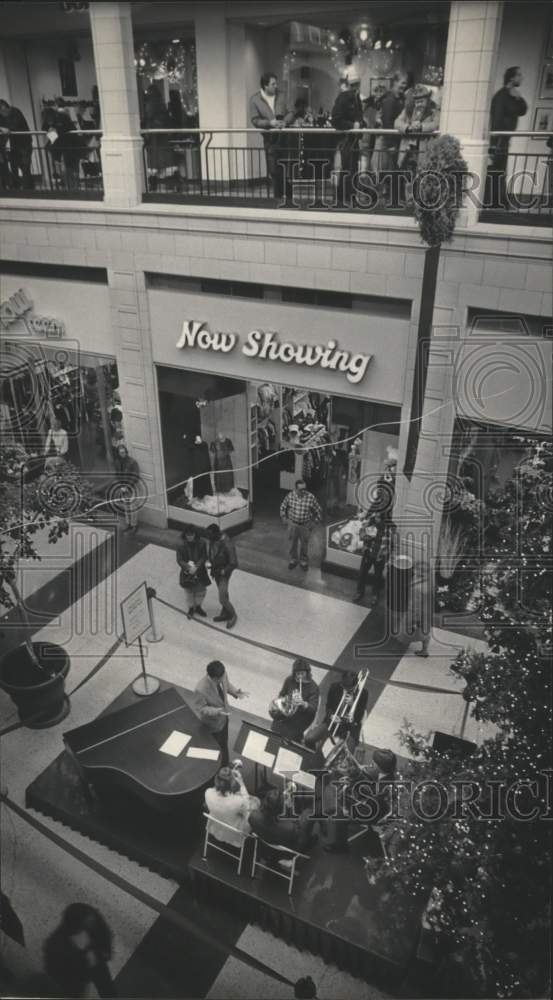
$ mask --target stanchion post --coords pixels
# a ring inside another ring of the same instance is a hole
[[[147,587],[147,594],[151,623],[151,628],[146,633],[146,638],[148,642],[155,643],[163,640],[164,636],[158,629],[155,614],[153,602],[157,595],[155,589],[152,587]]]
[[[143,645],[141,635],[138,639],[141,661],[142,674],[135,680],[132,686],[134,693],[138,695],[145,696],[155,693],[160,688],[160,680],[146,673]]]

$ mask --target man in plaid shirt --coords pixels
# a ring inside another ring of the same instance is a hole
[[[289,569],[295,568],[298,563],[298,548],[300,566],[304,569],[308,569],[308,547],[309,537],[313,524],[322,520],[322,513],[321,508],[315,496],[307,490],[305,480],[296,480],[295,487],[284,499],[280,508],[280,516],[283,524],[288,523],[290,547],[289,554],[290,559]]]

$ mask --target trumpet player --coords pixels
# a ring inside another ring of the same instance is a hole
[[[356,672],[348,671],[343,674],[340,680],[332,683],[329,688],[326,701],[324,717],[320,723],[310,729],[304,740],[305,744],[313,747],[322,745],[331,734],[337,740],[348,738],[348,742],[355,746],[359,743],[362,723],[367,710],[368,693],[365,688],[360,689],[360,678]]]
[[[312,723],[316,715],[319,699],[319,688],[312,678],[310,665],[305,659],[299,658],[294,661],[291,674],[285,679],[278,696],[271,703],[269,707],[269,713],[273,721],[272,729],[280,735],[293,740],[302,741],[304,732]]]

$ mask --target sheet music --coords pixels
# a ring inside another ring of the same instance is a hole
[[[295,774],[293,779],[296,784],[300,786],[308,788],[311,790],[315,790],[316,783],[316,779],[315,775],[309,773],[301,770]]]
[[[176,757],[178,757],[182,751],[187,745],[191,739],[191,736],[180,731],[174,730],[173,731],[160,748],[159,747],[160,752]]]
[[[255,762],[265,767],[272,767],[275,759],[274,754],[267,752],[265,749],[267,742],[267,736],[250,729],[242,752],[242,756]]]
[[[301,769],[302,761],[302,757],[296,753],[286,748],[281,747],[278,752],[274,767],[274,772],[279,775],[288,774],[286,775],[294,774]]]
[[[195,759],[217,760],[220,754],[219,750],[201,747],[195,747],[193,746],[188,748],[187,757]]]

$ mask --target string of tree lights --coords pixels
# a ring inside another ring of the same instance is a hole
[[[480,619],[486,625],[487,653],[464,649],[451,668],[465,683],[464,695],[474,719],[494,730],[471,755],[462,759],[428,747],[427,740],[408,726],[401,737],[413,761],[404,776],[422,784],[426,816],[434,814],[437,781],[451,789],[473,786],[476,803],[484,818],[456,809],[456,796],[453,792],[444,815],[431,822],[409,806],[388,824],[389,861],[369,864],[371,881],[385,884],[381,906],[400,927],[410,915],[394,906],[397,889],[406,888],[415,904],[428,900],[423,921],[431,947],[442,954],[434,987],[444,992],[431,995],[520,997],[541,995],[547,984],[549,877],[551,858],[550,830],[545,818],[550,817],[551,713],[552,583],[547,560],[551,545],[553,454],[551,442],[535,442],[532,454],[497,498],[497,507],[502,513],[502,528],[480,581]],[[495,819],[504,791],[513,784],[514,790],[504,801],[503,819]]]

